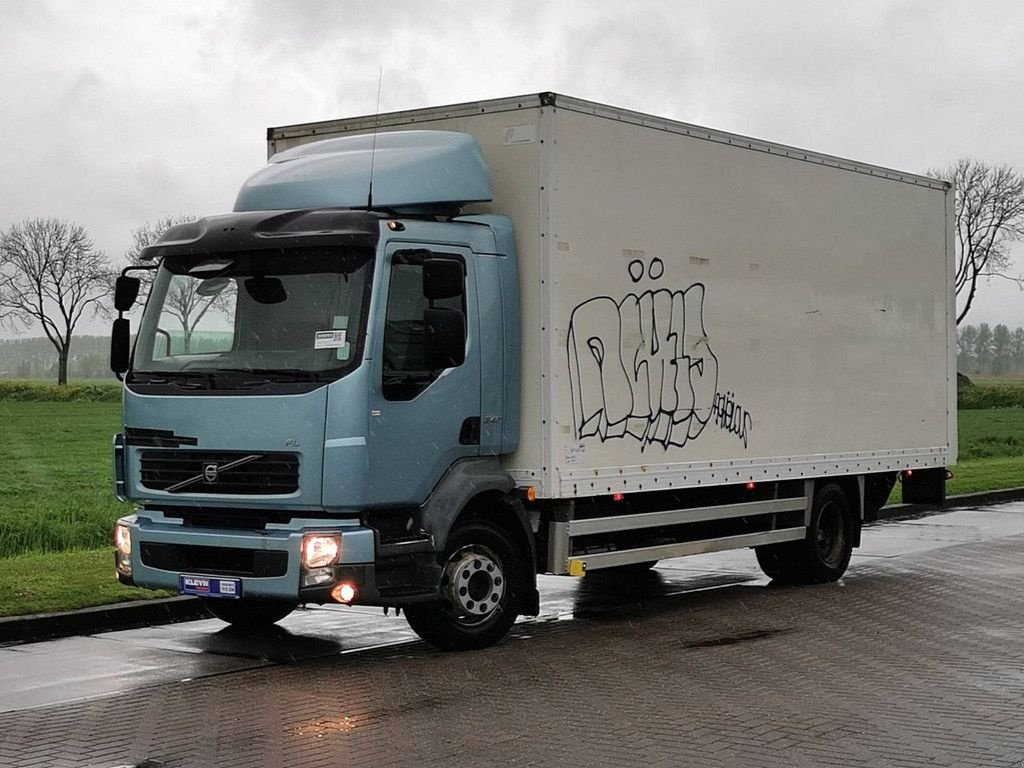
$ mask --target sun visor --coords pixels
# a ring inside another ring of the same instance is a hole
[[[273,155],[268,165],[245,182],[236,200],[234,211],[278,210],[333,207],[368,208],[372,168],[372,207],[403,209],[488,201],[492,199],[490,175],[477,140],[468,134],[438,131],[401,131],[341,137],[305,144]]]

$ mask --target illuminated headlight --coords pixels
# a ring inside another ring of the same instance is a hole
[[[301,563],[304,569],[320,568],[332,565],[338,562],[341,552],[341,537],[336,535],[308,534],[303,537]]]
[[[120,523],[115,526],[114,532],[115,558],[116,569],[118,573],[128,577],[133,575],[131,559],[131,532],[129,527]]]
[[[120,523],[115,526],[114,533],[114,541],[115,547],[118,553],[127,556],[131,554],[132,543],[131,540],[131,532],[129,527]]]

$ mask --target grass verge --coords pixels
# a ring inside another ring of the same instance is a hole
[[[0,380],[0,401],[74,402],[120,402],[121,394],[121,383],[114,381],[71,382],[63,386],[35,381],[21,380]]]
[[[1017,456],[1024,456],[1024,408],[994,408],[983,410],[964,410],[959,412],[958,420],[959,428],[959,460],[964,463],[987,459]],[[1023,478],[1013,485],[1024,484]],[[996,482],[999,477],[992,477]]]
[[[951,495],[1019,487],[1024,486],[1024,456],[1006,456],[1002,457],[961,462],[951,469],[955,476],[947,482],[947,494]]]
[[[0,616],[12,616],[71,610],[134,600],[171,596],[171,592],[155,591],[123,586],[115,579],[112,548],[104,548],[44,554],[33,553],[0,559]]]
[[[113,522],[129,510],[129,505],[119,503],[113,498],[110,444],[113,434],[119,430],[120,412],[118,403],[90,402],[19,402],[0,401],[0,559],[27,552],[53,552],[100,547],[110,543]]]

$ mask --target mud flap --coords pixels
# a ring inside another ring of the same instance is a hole
[[[915,469],[902,477],[902,502],[908,504],[917,504],[941,506],[945,506],[946,496],[946,469],[943,467],[923,469]]]

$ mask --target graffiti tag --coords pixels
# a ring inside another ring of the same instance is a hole
[[[748,445],[748,436],[751,430],[753,421],[751,413],[735,402],[734,395],[731,391],[724,394],[716,393],[714,399],[712,409],[712,418],[717,426],[741,439],[745,449]]]
[[[578,305],[572,312],[568,330],[567,349],[576,439],[595,437],[601,440],[630,437],[641,442],[642,447],[655,443],[679,447],[699,436],[710,420],[743,440],[745,448],[752,423],[749,413],[737,406],[731,392],[724,398],[718,392],[719,361],[712,350],[704,322],[705,285],[696,282],[684,290],[660,289],[628,294],[618,301],[608,296],[597,296]],[[647,270],[640,261],[631,262],[627,271],[634,284],[646,275],[655,280],[663,276],[664,266],[660,259],[654,259]]]

